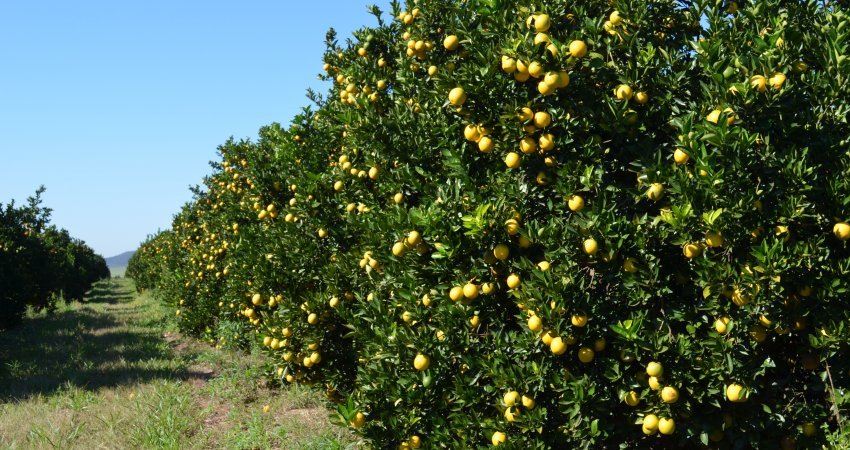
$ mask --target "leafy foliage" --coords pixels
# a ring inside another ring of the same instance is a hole
[[[261,341],[275,361],[274,376],[289,382],[321,383],[343,418],[380,448],[482,448],[491,444],[519,448],[737,448],[816,447],[842,432],[850,376],[847,280],[850,269],[850,166],[848,110],[847,14],[843,3],[767,0],[747,2],[647,0],[580,1],[424,0],[391,6],[395,20],[385,23],[376,7],[377,27],[359,29],[344,46],[329,31],[323,78],[335,82],[326,98],[310,92],[313,103],[285,129],[276,124],[262,128],[258,142],[227,142],[203,187],[175,218],[173,228],[146,241],[128,271],[143,286],[174,300],[183,330],[213,334],[219,322],[241,320],[255,330],[243,338]]]
[[[105,260],[82,241],[72,238],[67,231],[49,224],[51,209],[41,207],[41,194],[45,191],[42,186],[25,206],[18,207],[12,202],[4,206],[0,203],[0,288],[0,330],[18,324],[29,305],[36,310],[51,309],[60,297],[66,300],[82,300],[95,281],[111,276]]]

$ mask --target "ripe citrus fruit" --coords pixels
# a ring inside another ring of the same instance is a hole
[[[463,88],[459,87],[455,87],[450,91],[449,96],[449,101],[452,105],[456,106],[460,106],[464,104],[467,97],[465,92]]]
[[[683,246],[683,253],[688,259],[692,259],[699,256],[702,252],[702,246],[698,243],[688,243]]]
[[[561,355],[565,352],[567,347],[561,337],[555,337],[550,344],[550,349],[553,354],[557,355]]]
[[[584,241],[583,245],[583,249],[586,254],[591,255],[595,255],[598,250],[598,245],[594,238],[589,238]]]
[[[660,183],[652,183],[647,191],[646,195],[650,200],[657,201],[661,199],[664,195],[665,191],[665,187]]]
[[[846,222],[839,222],[834,225],[833,229],[833,233],[838,240],[845,241],[850,240],[850,225]]]
[[[728,385],[726,391],[726,396],[729,401],[734,402],[742,402],[747,400],[747,394],[743,385],[733,383]]]
[[[513,407],[516,403],[516,402],[519,398],[519,393],[516,391],[510,391],[506,393],[505,393],[503,397],[503,401],[505,405],[509,407]]]
[[[534,22],[534,26],[536,31],[540,32],[544,32],[548,31],[551,25],[551,20],[549,14],[540,14],[535,17]]]
[[[463,288],[460,286],[455,286],[451,288],[449,292],[449,296],[452,301],[457,301],[463,298]]]
[[[633,91],[630,86],[625,84],[621,84],[615,88],[614,92],[617,99],[623,101],[630,100],[633,95]]]
[[[430,365],[430,358],[422,353],[416,354],[413,364],[414,368],[419,371],[423,371],[428,369]]]
[[[587,323],[588,319],[586,315],[582,314],[575,314],[571,316],[571,324],[574,326],[579,327],[583,327],[587,325]]]
[[[713,231],[710,231],[705,234],[705,242],[708,247],[720,247],[725,244],[725,240],[721,234]]]
[[[530,317],[527,322],[528,326],[531,331],[536,332],[542,329],[542,321],[539,317],[535,315]]]
[[[570,210],[574,212],[578,212],[582,210],[585,206],[585,202],[583,198],[579,195],[571,195],[568,201],[568,206]]]
[[[731,320],[728,316],[724,316],[717,319],[714,325],[716,331],[721,334],[726,334],[728,330],[728,325]]]
[[[634,391],[630,391],[625,395],[624,399],[625,403],[629,406],[633,407],[637,406],[640,402],[640,399],[638,394]]]
[[[488,153],[492,151],[494,147],[494,143],[493,139],[487,136],[484,136],[479,139],[478,143],[478,147],[480,151],[484,153]]]
[[[584,57],[587,53],[587,46],[585,42],[580,40],[573,40],[569,45],[569,51],[570,55],[576,58],[580,58]]]
[[[533,121],[534,119],[534,125],[538,128],[544,128],[548,126],[551,122],[551,115],[547,112],[543,111],[539,111],[534,114]]]
[[[654,362],[647,363],[646,369],[646,373],[650,376],[659,377],[663,375],[663,366],[658,362]]]
[[[658,417],[654,414],[649,414],[644,417],[642,426],[647,429],[654,430],[658,429],[659,421]]]
[[[497,431],[493,433],[491,440],[493,446],[498,446],[506,442],[507,437],[505,433],[503,432]]]
[[[472,283],[467,283],[463,288],[463,294],[466,298],[470,299],[474,299],[478,297],[479,293],[479,287]]]
[[[670,418],[661,418],[658,423],[658,430],[661,434],[666,435],[670,435],[674,433],[675,429],[675,423],[674,419]]]
[[[513,152],[509,152],[505,157],[504,161],[507,167],[511,169],[514,169],[520,166],[520,159],[519,154]]]
[[[449,51],[454,51],[458,47],[459,43],[459,38],[455,35],[449,35],[445,37],[443,42],[444,48]]]
[[[665,386],[661,391],[661,397],[664,402],[669,404],[677,402],[679,398],[679,394],[678,390],[674,387],[670,386]]]
[[[493,254],[496,259],[503,261],[509,257],[510,251],[509,247],[505,244],[497,244],[493,250]]]
[[[351,426],[355,428],[359,428],[363,426],[365,423],[365,415],[361,412],[357,412],[354,417],[350,422]]]

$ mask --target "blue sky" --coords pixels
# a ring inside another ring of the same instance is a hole
[[[198,183],[210,170],[207,162],[215,158],[216,147],[230,137],[255,139],[259,127],[274,122],[286,123],[308,102],[303,94],[309,86],[323,93],[328,87],[315,77],[321,71],[325,32],[332,26],[338,31],[341,42],[359,27],[376,24],[365,5],[376,4],[388,12],[390,1],[346,0],[299,2],[286,0],[206,1],[50,1],[0,1],[0,202],[23,201],[41,184],[46,185],[45,205],[53,209],[53,221],[107,257],[133,248],[149,234],[169,227],[172,216],[191,196],[188,187]]]

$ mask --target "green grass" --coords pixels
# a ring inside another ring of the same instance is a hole
[[[117,267],[110,267],[110,272],[112,277],[119,277],[123,278],[125,275],[127,267],[125,266],[119,266]]]
[[[306,388],[292,387],[281,389],[269,387],[262,373],[263,356],[216,349],[177,334],[169,324],[170,312],[147,295],[135,296],[129,280],[115,279],[97,285],[84,302],[64,305],[51,314],[30,315],[23,325],[0,335],[0,448],[22,449],[37,448],[164,448],[168,449],[201,448],[247,449],[252,448],[319,449],[360,448],[359,444],[346,429],[332,425],[319,394]],[[269,413],[262,411],[269,404]]]

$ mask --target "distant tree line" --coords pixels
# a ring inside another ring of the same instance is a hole
[[[25,205],[17,206],[14,201],[4,205],[0,202],[0,329],[12,327],[20,322],[29,306],[36,310],[53,309],[59,300],[80,300],[96,281],[111,276],[103,256],[97,254],[81,240],[71,237],[68,231],[50,224],[51,209],[42,207],[41,196],[45,190],[42,185]]]

